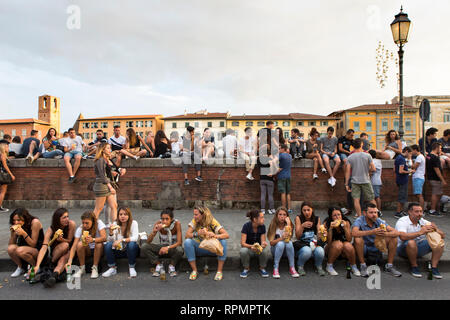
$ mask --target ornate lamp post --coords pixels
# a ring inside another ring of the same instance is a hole
[[[402,6],[400,13],[395,16],[395,20],[390,24],[394,42],[398,45],[399,49],[398,53],[399,55],[399,111],[400,115],[399,124],[399,135],[402,140],[404,132],[403,119],[403,109],[404,105],[403,98],[403,53],[404,55],[403,47],[408,41],[408,35],[410,27],[411,22],[408,18],[407,14],[403,12]]]

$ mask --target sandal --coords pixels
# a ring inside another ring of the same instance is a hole
[[[192,271],[190,274],[190,275],[189,279],[192,280],[196,280],[198,275],[197,271]]]
[[[215,281],[219,281],[222,280],[223,277],[223,273],[221,272],[217,272],[214,279]]]

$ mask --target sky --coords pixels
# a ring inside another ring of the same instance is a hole
[[[48,94],[60,97],[62,130],[72,126],[80,112],[86,117],[143,114],[161,114],[169,116],[206,109],[210,112],[230,112],[235,115],[246,114],[276,114],[294,112],[326,115],[334,111],[365,104],[382,104],[398,95],[395,62],[389,59],[386,85],[382,89],[376,78],[377,67],[376,50],[380,42],[396,56],[397,48],[393,42],[390,25],[402,4],[412,23],[409,40],[405,48],[404,75],[404,95],[449,95],[450,51],[450,2],[446,0],[425,1],[421,0],[318,0],[312,1],[292,0],[60,0],[0,0],[0,119],[37,117],[39,95]]]

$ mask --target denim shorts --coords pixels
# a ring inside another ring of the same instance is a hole
[[[339,154],[341,161],[343,161],[347,159],[348,158],[347,154],[342,153],[340,154]]]
[[[78,154],[81,158],[82,154],[82,152],[73,150],[72,151],[66,152],[64,155],[65,159],[67,157],[71,159],[74,158],[76,158]]]
[[[415,178],[413,178],[413,194],[416,195],[421,195],[423,192],[423,186],[425,182],[425,179]]]
[[[375,198],[380,198],[381,188],[383,186],[379,185],[372,185],[372,186],[374,193]]]
[[[328,155],[324,154],[322,156],[323,160],[329,159],[330,157]],[[333,158],[331,160],[335,161],[336,158],[339,158],[339,155],[337,154],[335,154]]]
[[[427,240],[423,240],[419,242],[416,242],[418,251],[417,252],[417,257],[422,257],[432,251],[429,245]],[[397,248],[397,255],[404,258],[408,258],[406,250],[406,248],[408,241],[403,241]]]

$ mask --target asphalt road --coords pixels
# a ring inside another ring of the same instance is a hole
[[[13,279],[9,277],[10,273],[0,272],[0,299],[13,300],[57,299],[64,300],[119,300],[123,299],[140,300],[200,300],[204,299],[217,300],[231,299],[236,300],[310,300],[359,300],[378,299],[395,300],[399,299],[414,300],[439,300],[448,299],[450,295],[450,273],[442,273],[444,279],[428,281],[424,273],[424,278],[416,279],[405,272],[401,278],[395,278],[387,274],[381,273],[380,289],[368,290],[367,285],[367,279],[355,277],[346,280],[344,273],[336,277],[327,276],[321,277],[311,271],[304,277],[297,279],[291,278],[285,270],[281,275],[281,279],[275,279],[271,278],[263,279],[255,272],[251,273],[247,279],[241,279],[238,272],[225,272],[223,280],[219,282],[214,281],[214,272],[207,275],[200,274],[196,281],[190,281],[187,273],[182,273],[177,277],[162,281],[148,273],[139,273],[137,278],[131,280],[126,272],[121,272],[113,278],[105,279],[90,279],[88,275],[81,278],[80,290],[69,290],[65,283],[58,283],[53,289],[45,289],[42,284],[30,285],[22,279]]]

